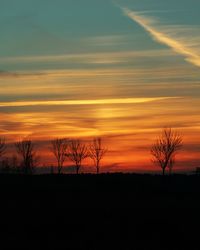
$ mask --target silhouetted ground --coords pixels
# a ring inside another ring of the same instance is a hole
[[[0,249],[85,249],[89,250],[120,249],[124,250],[135,249],[200,249],[199,239],[200,235],[200,176],[189,176],[179,175],[166,177],[145,175],[112,174],[108,175],[60,175],[23,176],[9,175],[0,175],[1,219],[0,225],[1,233]]]

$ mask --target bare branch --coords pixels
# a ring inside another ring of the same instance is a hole
[[[97,174],[99,173],[100,169],[100,163],[105,154],[106,154],[107,150],[106,148],[102,147],[102,142],[101,138],[96,138],[94,139],[92,144],[90,144],[89,149],[89,156],[93,161],[96,168]]]
[[[180,134],[170,128],[165,128],[167,129],[164,129],[161,136],[157,139],[156,143],[152,146],[151,151],[151,153],[153,157],[153,162],[162,168],[163,172],[163,176],[165,174],[165,170],[166,168],[170,163],[177,152],[181,149],[182,145],[182,138]]]
[[[58,138],[56,139],[51,141],[51,151],[54,155],[57,161],[58,173],[60,174],[62,170],[64,162],[65,162],[67,156],[68,140],[69,139],[63,138]]]
[[[172,172],[173,166],[174,168],[175,160],[175,155],[174,155],[170,158],[168,166],[169,170],[169,174],[173,173]]]
[[[32,174],[38,159],[36,155],[36,153],[34,149],[34,145],[32,141],[30,140],[23,140],[15,143],[15,147],[18,154],[21,157],[22,161],[22,167],[24,171],[25,174]]]
[[[0,138],[0,158],[5,154],[6,150],[6,146],[5,139],[4,138]]]
[[[71,140],[69,143],[69,147],[67,155],[70,160],[75,164],[76,169],[76,173],[78,174],[82,165],[82,161],[86,158],[88,157],[88,151],[87,147],[84,143],[79,140]]]

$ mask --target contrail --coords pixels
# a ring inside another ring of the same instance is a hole
[[[179,98],[177,97],[154,97],[150,98],[125,98],[111,99],[107,99],[87,100],[68,100],[48,101],[28,101],[8,102],[0,102],[0,107],[14,107],[33,106],[57,106],[79,105],[96,105],[115,104],[135,104],[151,102],[156,101],[160,101],[170,99]]]
[[[169,47],[174,51],[179,54],[184,56],[186,61],[190,62],[191,63],[196,66],[200,67],[200,56],[196,54],[196,52],[182,42],[177,40],[177,39],[171,37],[167,34],[162,31],[161,31],[154,27],[155,20],[151,18],[147,18],[142,15],[142,16],[135,12],[128,9],[129,8],[124,8],[120,7],[126,16],[137,23],[147,31],[151,36],[154,40]]]

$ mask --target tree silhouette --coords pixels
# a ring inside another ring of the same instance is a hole
[[[51,150],[55,157],[57,161],[57,163],[58,173],[60,174],[62,170],[64,162],[65,162],[67,156],[68,140],[65,138],[58,138],[56,139],[51,141]]]
[[[105,154],[106,154],[107,150],[106,148],[102,147],[102,142],[101,138],[96,138],[92,140],[94,141],[92,142],[94,143],[90,144],[89,149],[89,157],[93,160],[96,170],[97,174],[99,174],[100,170],[100,163]]]
[[[8,174],[9,173],[20,173],[20,170],[22,169],[19,168],[18,161],[17,157],[14,155],[10,156],[12,157],[4,157],[2,161],[1,162],[1,172],[4,173]]]
[[[7,174],[11,173],[12,168],[11,167],[9,160],[9,158],[7,157],[3,159],[1,163],[1,172]]]
[[[161,167],[163,175],[165,174],[165,170],[172,162],[176,153],[181,149],[182,143],[182,138],[180,134],[170,128],[165,128],[167,129],[164,129],[161,135],[154,144],[151,149],[151,153],[153,157],[153,162]]]
[[[6,146],[5,139],[4,138],[0,138],[0,160],[5,153],[6,151]]]
[[[175,155],[174,155],[170,158],[168,166],[170,176],[172,173],[172,172],[175,162]]]
[[[87,147],[84,143],[79,140],[72,140],[69,142],[69,146],[67,155],[70,160],[75,164],[76,169],[76,173],[78,174],[82,166],[82,161],[86,158],[88,157],[88,151]]]
[[[18,159],[16,155],[12,155],[11,159],[10,159],[12,167],[13,167],[13,169],[17,170],[18,168]]]
[[[23,140],[15,143],[15,147],[18,154],[21,157],[22,163],[21,162],[23,171],[26,174],[32,174],[33,172],[38,159],[37,159],[35,150],[34,149],[34,145],[32,141],[30,140]]]

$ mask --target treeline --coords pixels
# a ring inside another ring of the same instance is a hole
[[[67,160],[71,161],[76,170],[76,174],[79,174],[82,167],[83,163],[86,158],[90,158],[93,162],[97,174],[100,173],[101,166],[101,162],[106,153],[107,153],[108,149],[102,145],[102,138],[94,138],[93,141],[87,144],[82,141],[78,139],[57,138],[51,141],[49,149],[53,155],[57,163],[57,173],[61,175],[63,168],[64,164]],[[8,173],[13,173],[34,174],[37,167],[39,163],[39,158],[36,150],[36,146],[33,141],[29,140],[22,140],[14,143],[15,153],[11,158],[5,157],[7,149],[6,142],[4,138],[0,138],[0,152],[1,172]],[[150,152],[152,156],[152,160],[154,164],[162,169],[162,173],[164,176],[167,168],[171,174],[176,160],[176,155],[183,145],[182,140],[182,136],[176,131],[170,128],[165,128],[155,142],[151,147]]]
[[[57,138],[51,141],[49,149],[53,155],[57,163],[57,173],[61,174],[63,169],[64,163],[68,160],[72,162],[76,170],[76,172],[78,175],[82,167],[83,163],[86,158],[90,158],[93,162],[93,164],[96,170],[96,174],[100,172],[101,162],[108,149],[102,145],[102,138],[94,138],[91,143],[87,144],[82,141],[78,139]],[[7,146],[4,138],[0,138],[0,153],[1,173],[13,173],[34,174],[39,164],[39,160],[38,151],[36,150],[36,146],[32,140],[22,140],[14,143],[15,153],[12,157],[6,157]]]

